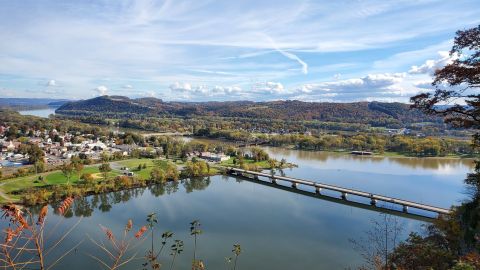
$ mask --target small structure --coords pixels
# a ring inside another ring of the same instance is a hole
[[[126,167],[124,168],[123,169],[123,175],[131,177],[135,176],[134,175],[134,173],[129,170],[130,169]]]
[[[363,151],[351,151],[351,154],[356,155],[373,155],[373,152]]]
[[[228,156],[222,153],[217,154],[209,152],[202,152],[200,156],[200,157],[209,161],[218,162],[220,162],[225,161],[230,159],[230,156]]]

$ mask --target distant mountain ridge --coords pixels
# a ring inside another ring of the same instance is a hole
[[[150,98],[131,99],[123,96],[101,96],[95,98],[67,103],[58,108],[56,112],[65,115],[80,115],[84,116],[95,115],[114,115],[119,118],[133,115],[156,116],[190,117],[207,116],[252,118],[259,119],[273,119],[307,121],[314,120],[336,122],[365,123],[393,121],[405,124],[420,122],[441,122],[440,118],[424,115],[421,111],[410,109],[409,104],[397,103],[371,102],[337,103],[317,102],[306,102],[294,100],[262,102],[244,101],[204,102],[165,102],[160,99]]]

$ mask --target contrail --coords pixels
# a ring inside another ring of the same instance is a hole
[[[267,39],[269,39],[270,42],[274,49],[281,54],[290,59],[293,60],[297,61],[302,67],[302,73],[307,74],[308,74],[308,64],[298,57],[298,56],[294,54],[283,50],[278,47],[272,38],[266,35]]]

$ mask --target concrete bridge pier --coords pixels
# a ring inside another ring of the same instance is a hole
[[[273,184],[277,184],[277,181],[275,177],[271,177],[271,180]]]
[[[316,187],[315,190],[316,194],[321,194],[321,192],[322,188],[318,187]]]
[[[259,179],[258,175],[254,175],[253,179],[254,177],[254,180],[259,180]]]
[[[342,192],[341,198],[344,200],[348,199],[347,198],[347,194],[348,195],[346,192]]]
[[[404,205],[403,206],[403,212],[408,213],[408,206]]]
[[[370,203],[372,206],[376,206],[376,205],[378,201],[376,199],[372,198],[371,199]]]
[[[292,186],[291,184],[292,188],[295,188],[296,189],[298,185],[296,182],[292,182]]]

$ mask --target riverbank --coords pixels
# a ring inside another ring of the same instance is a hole
[[[430,155],[426,156],[414,155],[407,153],[388,151],[384,151],[383,153],[377,152],[373,152],[373,155],[364,155],[360,157],[382,157],[405,158],[422,158],[457,159],[473,159],[480,158],[480,154],[476,155],[466,154],[462,155],[458,154],[449,154],[444,156],[438,155],[434,156]],[[348,155],[351,155],[352,150],[339,149],[325,150],[302,149],[293,144],[285,145],[278,146],[267,143],[263,143],[256,146],[267,147],[271,147],[284,149],[314,152],[336,153]],[[187,141],[193,140],[208,143],[222,143],[234,146],[238,146],[240,144],[245,144],[245,142],[240,142],[229,140],[225,138],[213,138],[198,136],[190,136],[180,135],[178,137]],[[159,134],[156,136],[165,136]],[[252,147],[256,145],[253,142]]]
[[[388,151],[382,152],[384,153],[375,152],[371,155],[364,155],[359,157],[373,157],[377,158],[381,157],[404,158],[423,158],[428,159],[432,158],[445,159],[473,159],[480,158],[480,154],[476,155],[471,155],[467,154],[463,155],[455,154],[451,154],[443,156],[420,156],[410,155],[407,153],[396,152]],[[351,150],[340,149],[334,150],[320,150],[304,149],[300,149],[294,145],[285,145],[279,146],[267,144],[259,145],[259,146],[266,147],[270,147],[284,149],[304,151],[313,152],[338,153],[339,154],[351,155]],[[181,138],[191,140],[202,141],[208,143],[223,143],[235,146],[239,144],[238,142],[232,141],[225,138],[211,138],[199,136],[188,136],[180,135]],[[162,135],[156,135],[159,136],[164,136]]]
[[[191,177],[186,172],[185,168],[189,164],[179,159],[172,159],[160,158],[156,159],[144,158],[137,158],[109,162],[111,169],[105,180],[99,168],[100,164],[86,166],[81,172],[73,174],[69,179],[59,170],[20,177],[7,179],[0,183],[0,204],[5,204],[12,203],[32,205],[51,201],[50,198],[54,192],[61,192],[60,188],[64,189],[64,193],[70,192],[79,195],[89,195],[139,187],[143,187],[159,182],[152,178],[152,172],[154,168],[158,168],[165,172],[170,164],[173,164],[178,172],[176,177],[169,178],[165,178],[165,181],[174,181]],[[228,161],[218,164],[212,163],[209,166],[208,172],[204,172],[200,177],[205,177],[223,174],[223,167],[238,167],[232,162],[233,158]],[[273,168],[271,164],[266,161],[260,161],[256,162],[246,158],[244,163],[261,170]],[[273,167],[281,168],[294,167],[295,165],[291,163],[277,164]],[[86,174],[91,175],[90,184],[81,177]],[[40,197],[36,202],[34,198],[27,198],[27,196]],[[131,172],[130,176],[125,175],[126,171]]]

